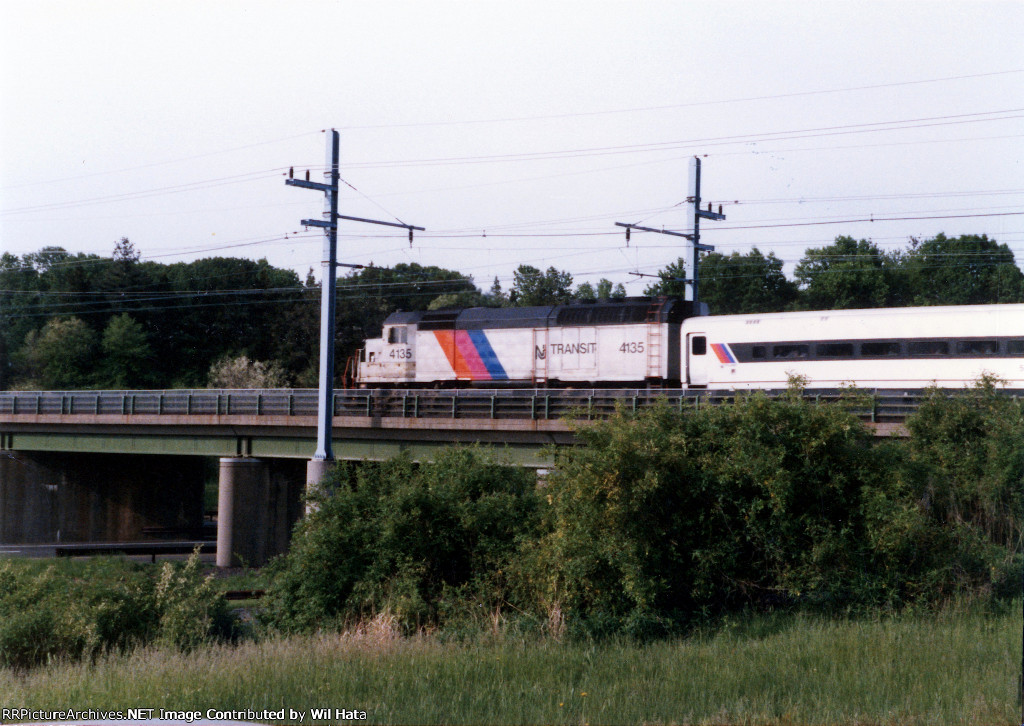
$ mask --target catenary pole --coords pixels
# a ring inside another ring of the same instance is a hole
[[[327,132],[324,183],[310,182],[308,171],[305,180],[294,179],[291,170],[285,184],[320,191],[325,194],[323,219],[302,219],[302,225],[323,228],[324,234],[321,261],[322,268],[317,442],[315,452],[307,467],[307,484],[315,486],[320,483],[334,459],[332,440],[334,406],[336,271],[338,266],[359,267],[358,265],[339,265],[337,258],[337,224],[339,219],[408,229],[411,243],[414,230],[424,231],[424,227],[339,215],[338,210],[338,194],[340,178],[340,134],[335,128]]]
[[[322,273],[320,331],[317,444],[313,459],[330,462],[334,459],[332,447],[332,428],[334,409],[333,383],[335,366],[334,358],[337,249],[337,225],[340,135],[337,130],[331,129],[327,137],[326,165],[328,169],[325,173],[330,189],[325,193],[324,216],[329,223],[324,229],[323,249],[321,259]]]
[[[628,244],[630,230],[650,232],[686,238],[692,242],[692,274],[690,278],[678,280],[690,285],[691,295],[695,310],[699,309],[699,257],[701,252],[708,251],[714,251],[714,246],[701,244],[699,225],[701,218],[718,221],[726,220],[725,215],[721,211],[721,205],[717,213],[713,212],[710,207],[705,211],[700,208],[701,161],[697,156],[690,161],[689,180],[690,194],[685,201],[693,203],[693,223],[692,232],[678,232],[669,230],[646,227],[635,224],[616,222],[615,225],[626,228]]]

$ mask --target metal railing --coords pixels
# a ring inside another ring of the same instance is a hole
[[[668,389],[476,389],[432,390],[348,389],[334,392],[334,416],[378,418],[522,419],[543,420],[566,418],[593,419],[609,417],[620,407],[634,411],[660,402],[681,409],[731,403],[745,392]],[[307,417],[316,415],[317,393],[314,389],[218,390],[214,389],[147,391],[92,391],[0,392],[0,416],[25,414],[40,415],[192,416],[244,416]],[[821,403],[845,402],[855,414],[869,421],[899,423],[916,410],[926,390],[872,390],[808,389],[803,392],[804,398]],[[766,391],[769,396],[787,395],[787,391]],[[1004,391],[1006,395],[1020,396],[1024,391]]]

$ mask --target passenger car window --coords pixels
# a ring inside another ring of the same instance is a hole
[[[780,359],[806,358],[809,350],[809,346],[805,344],[782,344],[773,346],[773,358]]]
[[[997,355],[999,352],[999,343],[995,340],[962,340],[957,342],[957,347],[958,353],[966,355]]]
[[[947,341],[915,341],[908,344],[908,351],[910,355],[915,356],[949,355],[949,345]]]
[[[854,355],[854,347],[852,343],[820,343],[816,345],[816,356],[823,357],[852,358]]]
[[[861,356],[876,357],[899,356],[901,352],[901,348],[900,343],[893,341],[875,341],[871,342],[866,342],[861,344]]]

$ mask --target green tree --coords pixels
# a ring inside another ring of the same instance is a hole
[[[602,300],[609,300],[622,299],[627,296],[624,286],[620,283],[613,284],[609,279],[601,278],[596,287],[596,291],[597,299]]]
[[[127,313],[123,313],[110,319],[102,335],[101,344],[103,355],[101,366],[101,384],[106,388],[121,389],[145,387],[154,380],[151,369],[153,363],[152,352],[145,329]]]
[[[514,283],[509,296],[513,305],[522,307],[529,306],[551,305],[567,303],[573,299],[571,274],[551,267],[545,272],[528,265],[520,265],[514,273]]]
[[[38,318],[40,300],[38,271],[26,261],[5,251],[0,257],[0,390],[6,390],[11,384],[14,373],[13,354],[20,346],[28,333],[36,327]]]
[[[808,249],[794,271],[800,288],[799,306],[805,309],[838,309],[882,307],[886,305],[890,297],[893,263],[876,245],[868,240],[857,241],[850,237],[841,236],[836,238],[835,243],[826,247]]]
[[[592,302],[597,301],[597,294],[593,286],[588,282],[584,282],[577,286],[573,296],[577,301]]]
[[[200,386],[205,384],[210,365],[226,353],[241,354],[257,360],[270,360],[279,351],[281,343],[275,334],[279,328],[271,323],[286,310],[304,299],[305,290],[294,272],[273,267],[264,259],[256,261],[237,258],[209,258],[187,263],[178,263],[155,270],[153,288],[176,294],[165,303],[155,301],[145,328],[154,332],[150,340],[168,383],[179,386]]]
[[[912,240],[910,249],[902,256],[900,268],[906,278],[907,291],[905,304],[922,305],[955,305],[1024,302],[1024,273],[1017,267],[1013,253],[1007,245],[998,243],[984,235],[964,235],[952,239],[940,234],[923,242]]]
[[[490,289],[486,295],[484,305],[488,307],[505,307],[509,305],[508,295],[505,294],[497,276],[496,275]]]
[[[756,247],[746,254],[734,252],[727,256],[714,252],[701,254],[699,299],[708,304],[712,314],[733,314],[783,311],[792,305],[798,296],[796,285],[787,279],[782,271],[783,262],[770,252],[767,257]],[[661,281],[647,287],[647,295],[684,295],[686,268],[683,260],[679,259],[660,272]]]
[[[452,308],[463,308],[484,306],[487,298],[478,291],[475,290],[470,292],[454,293],[448,293],[440,295],[432,300],[426,310],[436,310]]]
[[[23,376],[44,390],[88,388],[94,384],[97,347],[96,333],[78,317],[50,319],[39,332],[33,331],[29,333],[19,353]]]

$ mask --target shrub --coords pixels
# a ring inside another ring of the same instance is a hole
[[[97,561],[84,567],[79,576],[72,576],[52,564],[40,573],[9,560],[0,565],[0,664],[24,669],[56,658],[79,659],[112,650],[122,650],[149,640],[155,631],[156,615],[153,607],[152,584],[141,570]]]
[[[855,512],[860,487],[873,476],[870,435],[854,417],[838,407],[817,406],[794,396],[774,400],[759,393],[740,398],[735,405],[679,412],[662,405],[635,415],[623,413],[578,431],[583,445],[561,451],[548,482],[549,530],[537,548],[535,587],[551,602],[557,601],[572,619],[591,622],[596,631],[623,629],[643,633],[665,631],[702,614],[751,604],[768,606],[810,597],[822,600],[848,597],[850,573],[858,570]]]
[[[404,629],[437,624],[464,616],[473,608],[490,611],[514,597],[509,587],[509,573],[519,541],[534,534],[537,516],[536,476],[532,471],[496,463],[474,448],[445,449],[432,463],[417,465],[404,456],[387,461],[337,465],[327,485],[327,494],[316,500],[316,510],[297,526],[289,553],[273,562],[265,616],[270,623],[287,630],[307,630],[340,619],[358,620],[388,611]]]
[[[911,434],[903,460],[882,488],[872,488],[864,494],[867,533],[878,578],[890,601],[937,602],[966,596],[1011,597],[1019,592],[1022,570],[1022,523],[1024,519],[1024,405],[998,392],[995,379],[984,377],[973,388],[954,395],[934,388],[906,424]]]
[[[235,629],[235,620],[228,611],[226,602],[222,594],[215,588],[212,575],[202,576],[198,546],[183,566],[165,562],[162,566],[160,576],[155,588],[154,603],[159,618],[157,640],[159,644],[174,647],[183,651],[189,651],[202,644],[233,637]]]

